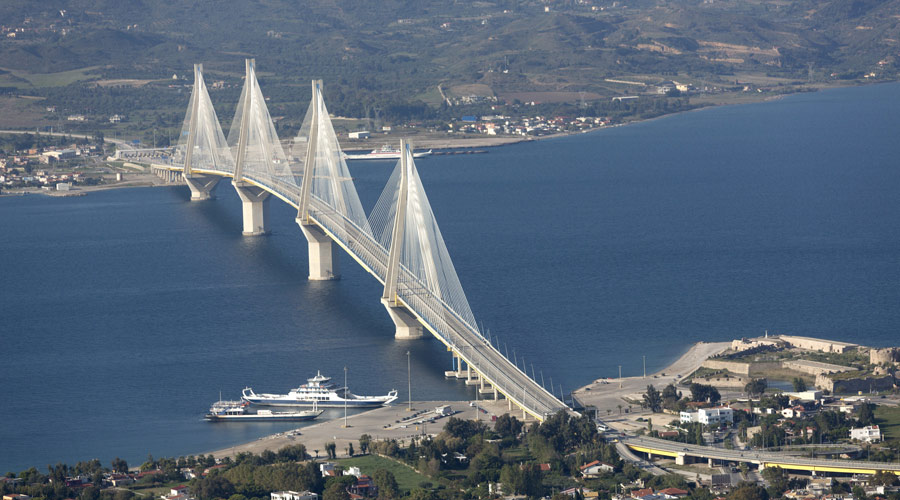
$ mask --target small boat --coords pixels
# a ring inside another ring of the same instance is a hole
[[[273,420],[282,421],[302,421],[311,420],[316,418],[324,412],[317,409],[292,412],[274,412],[270,410],[261,409],[253,413],[248,411],[249,402],[241,401],[218,401],[212,405],[208,413],[205,415],[205,419],[211,421],[269,421]]]
[[[256,405],[265,406],[310,406],[338,408],[342,407],[355,408],[373,408],[387,405],[398,399],[398,390],[392,390],[385,396],[361,396],[350,393],[346,387],[338,387],[332,382],[330,377],[323,376],[318,371],[315,377],[307,379],[307,383],[291,390],[286,394],[257,394],[249,386],[243,390],[243,401]]]
[[[381,159],[399,159],[401,152],[399,148],[396,148],[390,145],[385,145],[378,149],[373,150],[369,153],[363,154],[348,154],[344,153],[344,158],[352,160]],[[429,149],[428,151],[413,153],[413,158],[419,158],[431,155],[433,150]]]

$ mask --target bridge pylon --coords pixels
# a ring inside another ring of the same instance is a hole
[[[258,89],[258,83],[255,76],[255,59],[245,59],[245,83],[240,102],[240,116],[235,116],[235,123],[239,120],[238,131],[238,138],[235,154],[235,169],[232,184],[242,202],[243,236],[256,236],[268,234],[268,205],[270,193],[266,190],[248,183],[244,178],[244,167],[247,162],[247,151],[250,140],[250,128],[254,110],[266,104],[257,102],[261,95]],[[260,141],[256,140],[254,146],[254,152],[267,149],[259,146]]]
[[[176,154],[184,161],[182,176],[191,191],[191,201],[201,201],[213,198],[212,193],[222,177],[195,171],[210,170],[217,171],[230,168],[231,158],[226,146],[223,134],[204,83],[202,72],[202,64],[194,64],[195,81],[191,97],[191,102],[182,132],[183,141],[176,149]]]
[[[310,203],[316,171],[317,158],[320,154],[319,148],[321,123],[323,114],[327,119],[327,112],[323,113],[324,103],[322,96],[322,80],[311,80],[312,97],[310,111],[311,116],[302,179],[300,187],[300,198],[296,220],[308,242],[309,272],[309,279],[318,281],[339,279],[339,257],[338,248],[328,234],[310,218]]]
[[[383,293],[381,301],[395,325],[395,338],[410,340],[424,337],[422,324],[399,302],[398,291],[398,283],[401,270],[401,255],[405,235],[409,193],[410,169],[412,164],[409,160],[411,155],[408,143],[405,139],[401,139],[400,178],[397,202],[393,226]]]

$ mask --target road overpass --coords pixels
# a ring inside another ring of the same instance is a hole
[[[777,467],[788,470],[801,472],[857,474],[873,474],[879,471],[888,471],[900,475],[900,463],[829,459],[804,458],[776,452],[744,450],[732,450],[681,443],[662,439],[637,436],[624,436],[619,441],[633,451],[646,454],[650,457],[673,457],[678,465],[693,460],[718,461],[736,463],[745,463],[754,465],[761,469],[769,467]]]

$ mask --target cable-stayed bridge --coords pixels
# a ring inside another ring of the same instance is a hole
[[[201,65],[195,65],[195,82],[180,138],[170,158],[151,164],[157,174],[172,179],[179,175],[190,188],[192,201],[207,200],[221,179],[230,178],[243,204],[243,234],[249,236],[266,234],[267,204],[273,195],[297,209],[296,221],[308,241],[310,280],[337,279],[340,248],[385,286],[381,299],[396,327],[396,339],[423,338],[425,328],[445,345],[454,357],[454,369],[446,375],[467,379],[467,384],[478,385],[480,393],[508,399],[510,409],[516,408],[540,421],[568,406],[507,358],[480,332],[453,265],[417,171],[410,146],[401,140],[401,157],[370,216],[363,210],[323,100],[321,81],[313,81],[311,103],[300,130],[286,153],[277,135],[255,74],[255,62],[247,59],[245,85],[226,139],[204,83]]]

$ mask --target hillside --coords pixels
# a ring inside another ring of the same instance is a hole
[[[385,0],[375,3],[352,0],[274,0],[165,2],[160,0],[117,1],[113,0],[7,0],[0,4],[0,70],[0,87],[19,89],[30,87],[23,73],[50,74],[95,66],[86,81],[70,86],[90,86],[90,80],[129,79],[171,81],[171,75],[189,76],[192,63],[203,62],[210,79],[221,78],[227,86],[239,83],[245,57],[255,57],[266,93],[284,105],[307,100],[309,79],[324,78],[332,111],[345,116],[408,114],[410,105],[420,118],[428,119],[425,103],[435,110],[443,101],[438,85],[453,98],[462,98],[453,89],[479,89],[485,98],[547,93],[544,102],[626,95],[635,91],[634,83],[654,84],[675,79],[699,87],[727,87],[749,81],[765,86],[844,80],[897,78],[900,0],[497,0],[489,1]],[[289,120],[298,119],[285,107]],[[53,96],[32,88],[34,94]]]

